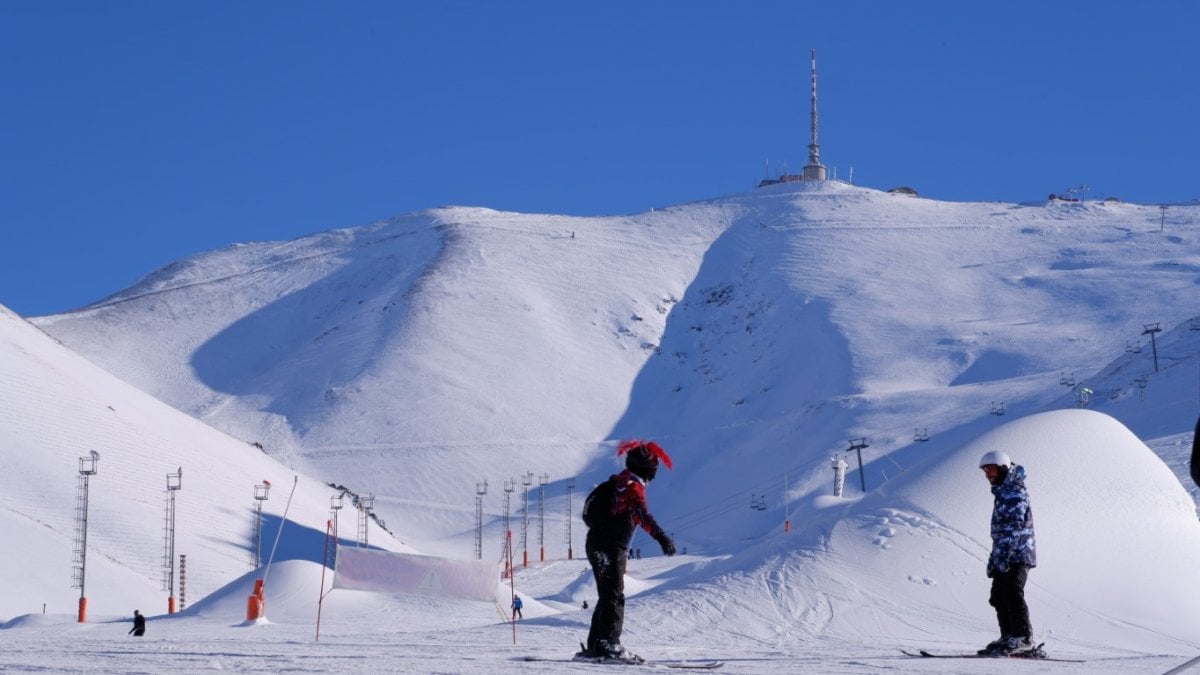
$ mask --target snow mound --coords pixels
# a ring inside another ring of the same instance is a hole
[[[1188,494],[1158,457],[1119,422],[1103,414],[1084,410],[1063,410],[1028,416],[993,430],[936,461],[918,464],[861,500],[825,500],[825,507],[800,529],[756,544],[727,560],[714,562],[702,578],[678,578],[655,591],[630,614],[649,632],[661,625],[718,636],[723,627],[736,624],[742,636],[777,647],[798,643],[894,644],[899,646],[952,647],[985,642],[997,631],[994,610],[987,604],[990,583],[985,574],[993,497],[977,461],[988,450],[1003,450],[1025,468],[1035,522],[1039,564],[1030,574],[1026,594],[1037,639],[1078,649],[1194,649],[1194,633],[1173,619],[1200,614],[1200,592],[1194,582],[1196,561],[1200,559],[1200,527]]]

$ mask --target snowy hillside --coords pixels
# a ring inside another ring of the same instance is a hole
[[[263,561],[268,557],[295,473],[252,446],[213,429],[125,384],[67,349],[0,306],[0,408],[5,412],[0,418],[0,529],[8,543],[0,560],[0,576],[11,581],[8,592],[0,594],[0,618],[44,611],[75,614],[80,591],[72,588],[76,496],[82,458],[97,450],[100,457],[88,482],[89,514],[86,590],[91,612],[126,614],[135,606],[166,612],[168,593],[161,590],[167,476],[183,468],[176,498],[176,551],[187,555],[186,597],[194,602],[253,571],[254,486],[267,479],[276,489],[264,504]],[[303,497],[292,506],[279,556],[320,556],[331,490],[305,475],[296,488]],[[373,542],[385,548],[404,551],[404,547],[373,526]]]
[[[164,475],[183,466],[186,548],[205,550],[204,605],[157,625],[168,644],[208,654],[239,621],[248,587],[251,487],[265,477],[277,486],[268,507],[276,526],[291,475],[301,476],[277,559],[289,561],[267,601],[275,609],[260,658],[214,658],[204,668],[287,667],[309,652],[319,566],[320,543],[333,483],[376,497],[375,510],[396,538],[373,528],[372,545],[468,558],[473,555],[476,487],[486,479],[484,558],[499,559],[507,483],[512,528],[535,560],[515,580],[529,601],[522,648],[513,647],[495,607],[334,593],[328,669],[355,669],[354,643],[388,644],[371,669],[489,673],[523,653],[562,654],[587,631],[579,604],[593,593],[584,563],[563,558],[583,551],[583,524],[569,517],[591,485],[615,470],[614,442],[633,435],[658,439],[676,460],[650,487],[650,508],[689,554],[665,561],[643,534],[633,542],[651,556],[631,566],[628,643],[640,651],[727,658],[730,672],[862,672],[909,667],[897,648],[977,646],[996,636],[984,575],[990,494],[976,462],[984,450],[1003,448],[1028,468],[1042,560],[1028,587],[1035,632],[1056,652],[1091,658],[1083,672],[1159,671],[1200,650],[1199,542],[1194,486],[1181,484],[1200,397],[1200,206],[1157,207],[1118,203],[945,203],[833,183],[787,185],[625,217],[581,218],[447,207],[288,242],[239,244],[179,261],[125,291],[77,312],[31,320],[0,313],[0,442],[6,453],[0,524],[58,568],[0,607],[0,618],[34,612],[53,593],[53,613],[73,612],[70,567],[75,461],[93,447],[103,455],[94,493],[109,529],[95,535],[107,587],[88,592],[108,616],[165,603],[158,584]],[[27,667],[46,644],[33,622],[21,621],[9,666]],[[852,463],[844,498],[832,497],[831,455]],[[563,664],[510,663],[514,669],[553,672]],[[27,575],[25,562],[5,558],[6,572]],[[107,642],[91,633],[85,647],[102,653]],[[457,653],[426,654],[437,645],[459,645]],[[849,446],[862,440],[863,473]],[[959,673],[954,665],[910,666]]]
[[[380,516],[418,540],[464,535],[447,550],[468,551],[476,483],[489,480],[488,512],[500,511],[503,481],[546,477],[556,537],[564,531],[566,480],[579,475],[579,489],[611,471],[608,441],[627,436],[656,437],[680,458],[665,508],[695,545],[721,542],[727,530],[759,536],[783,521],[785,471],[793,499],[822,490],[829,483],[828,457],[865,437],[868,489],[913,463],[969,440],[1004,419],[990,413],[998,406],[1011,417],[1074,404],[1074,392],[1058,383],[1069,372],[1082,386],[1132,344],[1145,344],[1145,323],[1173,330],[1199,314],[1200,207],[1172,207],[1164,223],[1158,207],[1096,202],[1024,205],[936,202],[829,182],[818,186],[792,184],[628,217],[574,218],[448,208],[283,243],[240,245],[182,261],[83,311],[37,320],[39,326],[120,378],[314,476],[377,495]],[[1146,348],[1113,385],[1127,388],[1153,368]],[[1193,332],[1165,360],[1179,361],[1198,351]],[[1153,438],[1191,429],[1184,410]],[[768,511],[748,509],[752,495],[766,499]],[[914,428],[929,432],[929,443],[914,443]]]

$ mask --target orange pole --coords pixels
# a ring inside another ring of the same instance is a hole
[[[176,600],[174,596],[169,596],[168,601],[168,614],[174,614],[176,610]]]
[[[785,525],[784,529],[785,533],[790,532],[790,520],[785,520]]]
[[[78,609],[78,622],[82,623],[86,622],[87,606],[87,599],[81,596],[79,600]]]

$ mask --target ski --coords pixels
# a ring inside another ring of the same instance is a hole
[[[1085,660],[1056,658],[1047,656],[1041,648],[1042,644],[1032,650],[1003,655],[993,655],[973,653],[935,653],[924,650],[920,650],[916,653],[905,650],[900,650],[904,654],[912,657],[937,658],[1003,659],[1005,658],[1047,661],[1081,663]]]
[[[557,658],[529,655],[521,658],[525,661],[538,661],[586,663],[609,666],[641,666],[660,667],[672,669],[714,670],[720,668],[724,665],[724,661],[645,661],[639,662],[625,661],[613,659]]]

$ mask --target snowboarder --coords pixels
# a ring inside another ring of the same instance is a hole
[[[519,619],[523,619],[523,615],[522,611],[523,605],[522,599],[518,596],[514,596],[511,607],[513,622]]]
[[[996,610],[1001,636],[978,652],[985,655],[1002,656],[1033,649],[1032,632],[1028,608],[1024,598],[1024,590],[1029,570],[1036,566],[1036,555],[1033,516],[1026,487],[1024,467],[1014,464],[1005,452],[989,451],[983,455],[979,464],[990,484],[995,499],[991,520],[992,549],[987,564],[986,572],[992,583],[989,602]]]
[[[588,528],[585,549],[595,578],[598,594],[586,646],[577,656],[584,659],[598,659],[642,663],[642,659],[620,645],[624,614],[624,575],[626,570],[630,543],[636,528],[640,526],[658,542],[665,556],[673,556],[676,551],[673,541],[648,512],[645,492],[646,486],[655,478],[660,461],[670,469],[673,464],[668,454],[654,441],[627,440],[618,445],[617,454],[625,457],[626,470],[612,476],[590,493],[583,506],[583,518]]]
[[[140,614],[139,610],[135,609],[134,613],[133,626],[128,634],[131,634],[135,636],[144,636],[146,628],[144,615]]]

